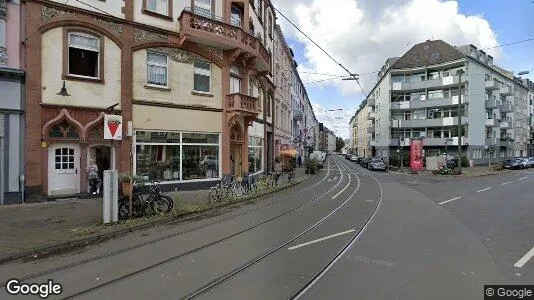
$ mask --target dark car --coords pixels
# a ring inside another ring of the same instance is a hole
[[[534,167],[534,157],[530,157],[528,158],[527,158],[529,163],[529,167],[532,168]]]
[[[368,168],[368,165],[371,159],[370,157],[365,157],[361,159],[360,164],[362,167],[367,168]]]
[[[520,169],[522,168],[522,164],[516,159],[508,159],[503,162],[503,166],[505,169],[509,169],[514,170]]]
[[[377,170],[387,171],[387,166],[382,159],[376,158],[372,158],[368,163],[368,169],[372,171]]]

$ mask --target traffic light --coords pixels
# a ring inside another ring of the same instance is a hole
[[[324,131],[323,123],[319,123],[319,130],[320,132]]]

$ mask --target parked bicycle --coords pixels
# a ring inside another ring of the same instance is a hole
[[[251,174],[245,173],[243,177],[243,180],[241,184],[243,189],[243,194],[255,193],[258,191],[258,187],[256,183],[256,181],[253,175]]]
[[[243,195],[243,188],[242,183],[237,181],[234,175],[228,174],[224,174],[221,182],[217,184],[209,190],[208,197],[210,203],[218,202],[224,200],[230,195],[234,196],[239,197]]]
[[[174,201],[169,197],[161,194],[160,187],[160,183],[152,181],[150,185],[134,186],[132,193],[132,216],[137,217],[144,216],[147,212],[148,208],[152,209],[152,211],[158,214],[167,213],[173,209]],[[118,214],[120,219],[125,219],[129,218],[130,206],[129,196],[125,195],[119,199],[118,208]]]

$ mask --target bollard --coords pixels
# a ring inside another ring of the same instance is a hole
[[[104,170],[103,191],[103,222],[106,224],[113,222],[118,222],[118,170]]]

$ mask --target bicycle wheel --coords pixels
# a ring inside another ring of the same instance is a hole
[[[150,205],[152,209],[155,213],[160,214],[165,213],[170,211],[170,201],[169,203],[166,199],[162,198],[167,196],[162,196],[160,197],[153,197],[150,201]],[[168,200],[172,201],[171,199]]]
[[[128,200],[124,202],[120,202],[118,208],[118,218],[121,220],[125,220],[129,218],[129,202]]]
[[[220,200],[220,189],[217,185],[216,187],[212,187],[209,191],[208,198],[208,202],[210,203],[214,203]]]
[[[239,197],[243,195],[243,190],[241,184],[234,182],[232,185],[231,190],[232,188],[232,192],[235,196]]]
[[[167,212],[171,211],[174,207],[174,200],[172,198],[168,196],[160,195],[160,198],[168,203],[169,203],[169,207],[167,211],[165,212]]]

